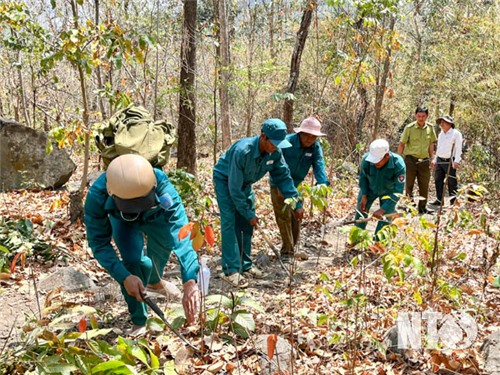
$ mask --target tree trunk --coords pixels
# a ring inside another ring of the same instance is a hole
[[[307,39],[309,27],[311,23],[313,11],[316,7],[316,0],[309,0],[308,4],[303,14],[300,27],[297,33],[297,39],[292,56],[289,81],[287,86],[286,93],[294,94],[297,86],[300,70],[301,56]],[[283,120],[286,124],[289,132],[293,132],[293,99],[285,99],[283,110]]]
[[[104,120],[107,118],[104,104],[103,97],[102,95],[98,95],[98,99],[99,107],[101,114],[101,119]],[[96,68],[96,75],[97,79],[98,89],[103,89],[103,84],[100,66],[99,64]],[[99,13],[99,0],[95,0],[95,25],[99,25],[100,20],[98,19],[100,18]]]
[[[197,0],[184,0],[184,14],[181,53],[179,109],[178,134],[178,153],[177,168],[184,168],[188,173],[196,174],[196,135],[195,131],[196,119],[196,106],[194,88],[195,82],[196,60],[196,32],[197,10]]]
[[[89,117],[88,100],[87,96],[85,74],[81,65],[77,65],[77,70],[78,70],[81,93],[82,97],[83,113],[83,122],[85,131],[84,142],[84,161],[83,172],[78,195],[79,195],[79,199],[74,198],[70,200],[70,217],[72,224],[80,219],[83,223],[84,218],[83,215],[84,212],[83,207],[83,197],[87,181],[90,151],[90,133],[91,133]],[[71,5],[73,13],[74,23],[75,29],[78,29],[78,14],[76,0],[72,0]]]
[[[245,103],[245,108],[246,136],[249,137],[252,135],[252,124],[254,111],[255,97],[255,91],[252,86],[253,78],[252,70],[253,62],[254,51],[255,33],[255,27],[257,16],[257,10],[254,6],[253,9],[249,4],[248,8],[250,20],[249,41],[247,59],[247,78],[248,82],[247,91],[247,97]],[[273,7],[273,2],[271,2],[270,6]]]
[[[155,68],[154,89],[153,116],[154,120],[157,120],[157,115],[158,107],[157,103],[158,85],[159,58],[159,45],[157,45],[155,53]],[[159,0],[157,0],[156,3],[157,4],[156,11],[156,34],[157,42],[159,39],[159,27],[160,19]]]
[[[216,11],[218,24],[219,26],[217,36],[218,36],[219,46],[216,50],[218,55],[217,58],[219,66],[218,73],[219,81],[220,120],[221,118],[222,142],[222,149],[228,149],[232,142],[231,137],[230,114],[228,91],[229,73],[230,62],[229,55],[229,46],[227,30],[226,9],[225,0],[216,0]]]
[[[22,63],[21,52],[17,50],[17,57],[18,61],[17,62],[17,66],[19,86],[18,88],[21,106],[25,124],[27,127],[31,127],[31,123],[28,112],[26,98],[24,88],[24,82],[22,72]]]
[[[390,69],[391,58],[392,50],[392,35],[394,28],[395,22],[395,18],[393,15],[390,20],[389,32],[390,34],[387,47],[386,54],[383,65],[382,74],[379,74],[379,79],[377,79],[376,89],[375,106],[375,114],[374,125],[372,135],[372,141],[378,137],[378,131],[384,96]]]
[[[447,113],[451,116],[453,116],[454,111],[455,107],[456,94],[452,94],[450,100],[449,113]]]

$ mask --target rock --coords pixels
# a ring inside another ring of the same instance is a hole
[[[0,182],[1,180],[0,191],[24,188],[58,188],[65,184],[69,179],[74,171],[76,166],[65,151],[53,143],[53,151],[49,154],[45,153],[48,137],[43,131],[32,129],[16,122],[0,118]]]
[[[256,339],[255,343],[256,349],[262,351],[261,355],[260,364],[261,368],[260,375],[275,375],[279,371],[282,373],[290,372],[290,366],[292,359],[292,348],[288,341],[278,336],[274,355],[272,360],[269,359],[268,354],[268,347],[267,342],[269,335],[259,335]]]
[[[490,375],[500,375],[500,330],[496,330],[487,337],[481,346],[480,350],[483,354],[485,365],[484,370]]]
[[[62,268],[59,268],[52,274],[39,281],[39,289],[46,291],[50,291],[60,287],[65,291],[70,292],[74,292],[96,288],[94,282],[88,277],[82,273],[77,271],[70,267],[66,267]]]
[[[337,168],[337,173],[340,179],[341,178],[345,178],[350,176],[354,176],[358,174],[358,166],[351,162],[345,161],[341,166]]]
[[[270,266],[271,262],[269,257],[266,253],[262,252],[260,252],[255,258],[255,263],[258,267],[263,268]]]
[[[398,331],[397,326],[393,326],[384,334],[383,339],[383,343],[386,348],[386,350],[390,351],[394,353],[401,354],[405,352],[405,349],[399,348],[398,343]]]

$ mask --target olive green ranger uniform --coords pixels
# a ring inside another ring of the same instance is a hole
[[[425,210],[427,202],[429,185],[431,173],[429,166],[430,164],[429,145],[436,143],[437,139],[434,128],[431,123],[426,122],[422,128],[416,122],[412,122],[405,127],[401,137],[401,143],[405,144],[403,155],[406,166],[406,195],[413,199],[413,191],[415,180],[418,179],[419,195],[425,199],[419,200],[418,207],[419,211]]]

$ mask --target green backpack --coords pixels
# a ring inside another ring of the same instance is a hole
[[[170,150],[172,145],[175,141],[174,129],[173,125],[163,120],[154,121],[151,115],[144,107],[140,106],[131,105],[126,108],[118,111],[107,121],[95,125],[98,134],[94,137],[106,170],[113,159],[120,155],[127,154],[138,154],[144,157],[155,167],[161,168],[168,163],[170,155]]]

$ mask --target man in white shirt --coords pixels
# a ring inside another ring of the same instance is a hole
[[[448,188],[451,198],[450,203],[453,205],[456,199],[457,187],[457,181],[456,172],[459,167],[461,160],[463,138],[461,133],[455,128],[454,119],[449,115],[438,118],[437,122],[440,126],[442,130],[438,136],[437,149],[433,160],[431,166],[435,171],[435,183],[437,198],[431,205],[441,205],[441,200],[444,199],[444,181],[447,174],[448,176]]]

